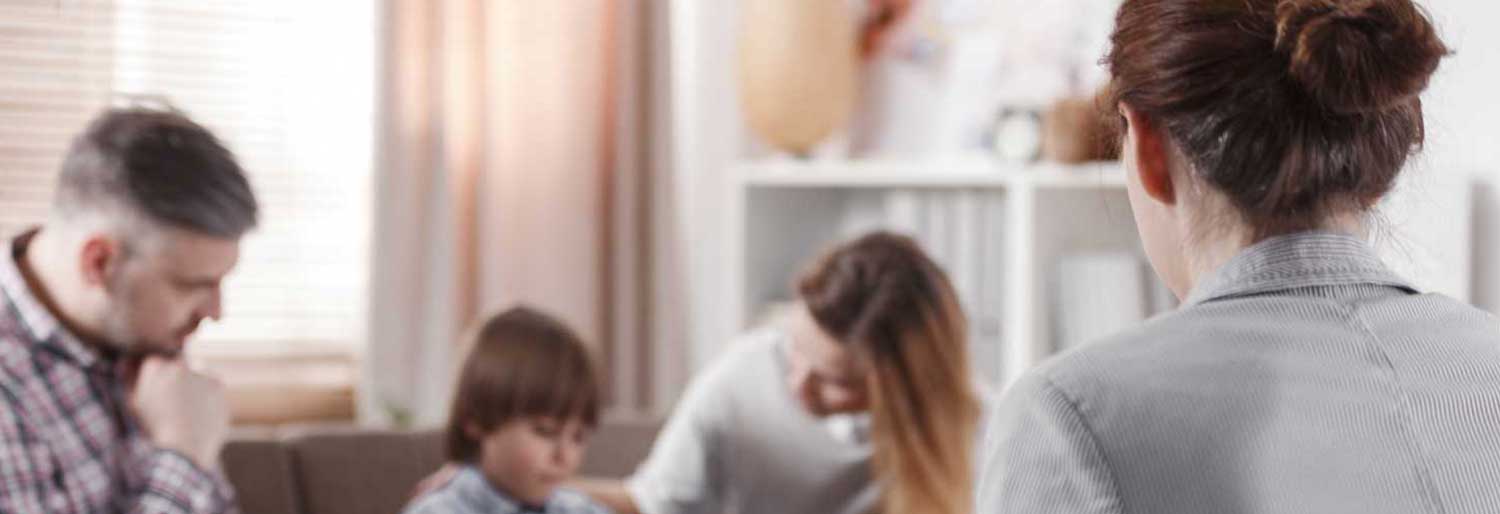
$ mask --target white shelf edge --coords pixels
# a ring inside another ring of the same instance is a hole
[[[1011,164],[980,160],[943,161],[854,160],[850,161],[775,161],[742,163],[736,166],[735,175],[743,187],[777,189],[828,188],[962,188],[990,189],[1028,186],[1046,189],[1067,189],[1122,188],[1126,182],[1118,164],[1107,162],[1072,165],[1052,163],[1033,163]]]
[[[1073,165],[1053,163],[1008,164],[980,159],[800,161],[784,160],[739,162],[728,168],[729,229],[737,245],[728,250],[735,271],[729,279],[730,302],[738,323],[747,323],[745,307],[749,304],[746,269],[750,250],[745,240],[748,223],[755,215],[748,199],[760,194],[777,195],[813,190],[872,191],[926,189],[985,190],[1003,192],[1006,199],[1004,272],[1007,283],[1003,295],[1002,334],[997,363],[985,363],[997,372],[995,387],[1004,389],[1033,366],[1053,353],[1047,321],[1052,307],[1036,301],[1038,289],[1046,285],[1037,275],[1045,256],[1037,254],[1038,240],[1049,236],[1037,233],[1038,205],[1053,201],[1049,194],[1075,191],[1123,193],[1127,177],[1116,161]]]

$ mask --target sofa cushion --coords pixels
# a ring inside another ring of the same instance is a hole
[[[277,439],[267,436],[250,438],[238,438],[226,444],[221,454],[221,460],[226,477],[235,488],[240,510],[243,514],[300,514],[301,499],[298,494],[290,451]]]
[[[293,437],[289,441],[301,491],[303,514],[349,514],[396,513],[404,506],[417,483],[442,465],[442,440],[439,432],[376,431],[349,429]]]
[[[236,489],[243,514],[299,514],[396,513],[405,505],[417,482],[443,465],[442,432],[433,430],[411,432],[362,429],[346,425],[312,425],[259,430],[239,430],[221,455],[227,477]],[[649,419],[631,420],[614,419],[604,424],[595,432],[578,474],[593,478],[619,478],[628,476],[650,451],[660,423]]]

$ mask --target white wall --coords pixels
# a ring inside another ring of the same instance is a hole
[[[1500,3],[1487,0],[1427,0],[1426,4],[1442,35],[1456,53],[1444,62],[1427,95],[1428,145],[1423,161],[1429,165],[1423,171],[1436,174],[1474,173],[1481,184],[1475,198],[1472,299],[1476,304],[1493,312],[1500,312],[1500,193],[1496,193],[1500,185],[1500,32],[1493,23],[1500,18]],[[1454,213],[1434,212],[1433,216],[1450,217]]]
[[[670,164],[671,199],[676,215],[670,229],[675,236],[667,244],[672,255],[683,257],[674,273],[683,278],[687,301],[677,305],[682,311],[672,314],[685,321],[691,368],[700,369],[734,333],[729,314],[722,306],[726,257],[722,208],[726,192],[725,171],[729,165],[746,151],[746,135],[739,108],[736,75],[737,0],[671,0],[669,18],[671,37],[670,73],[672,158]]]
[[[1419,280],[1440,290],[1468,296],[1481,307],[1500,313],[1500,31],[1493,22],[1500,19],[1500,3],[1489,0],[1425,0],[1442,35],[1457,53],[1444,62],[1427,96],[1428,144],[1425,153],[1414,162],[1391,213],[1400,224],[1392,231],[1399,244],[1420,253],[1431,247],[1469,254],[1431,259]],[[674,271],[682,277],[686,300],[676,314],[686,329],[694,369],[713,357],[737,328],[721,305],[726,245],[722,228],[725,168],[737,158],[753,151],[739,112],[735,77],[738,0],[673,0],[670,5],[671,55],[671,138],[670,189],[675,215],[671,224],[676,235],[666,250],[682,259]],[[1474,199],[1472,230],[1448,222],[1468,215],[1442,200],[1442,190],[1475,177],[1483,184]],[[1472,231],[1473,237],[1455,241],[1458,230]],[[1458,264],[1473,270],[1435,269]]]

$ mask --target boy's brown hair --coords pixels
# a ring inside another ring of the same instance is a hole
[[[446,452],[449,459],[456,461],[472,461],[478,457],[480,442],[465,429],[472,426],[487,434],[516,418],[532,416],[580,417],[589,428],[597,425],[600,408],[600,385],[588,349],[575,332],[555,318],[529,307],[516,307],[492,317],[476,331],[469,351],[461,369],[447,427]]]

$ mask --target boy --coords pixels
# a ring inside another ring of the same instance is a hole
[[[573,331],[548,315],[523,307],[509,310],[488,320],[475,335],[473,345],[463,365],[447,429],[447,454],[457,465],[456,475],[445,485],[417,499],[405,512],[409,514],[459,513],[483,513],[606,514],[610,512],[581,493],[560,487],[576,473],[590,432],[598,424],[600,393],[598,379],[586,347]]]

